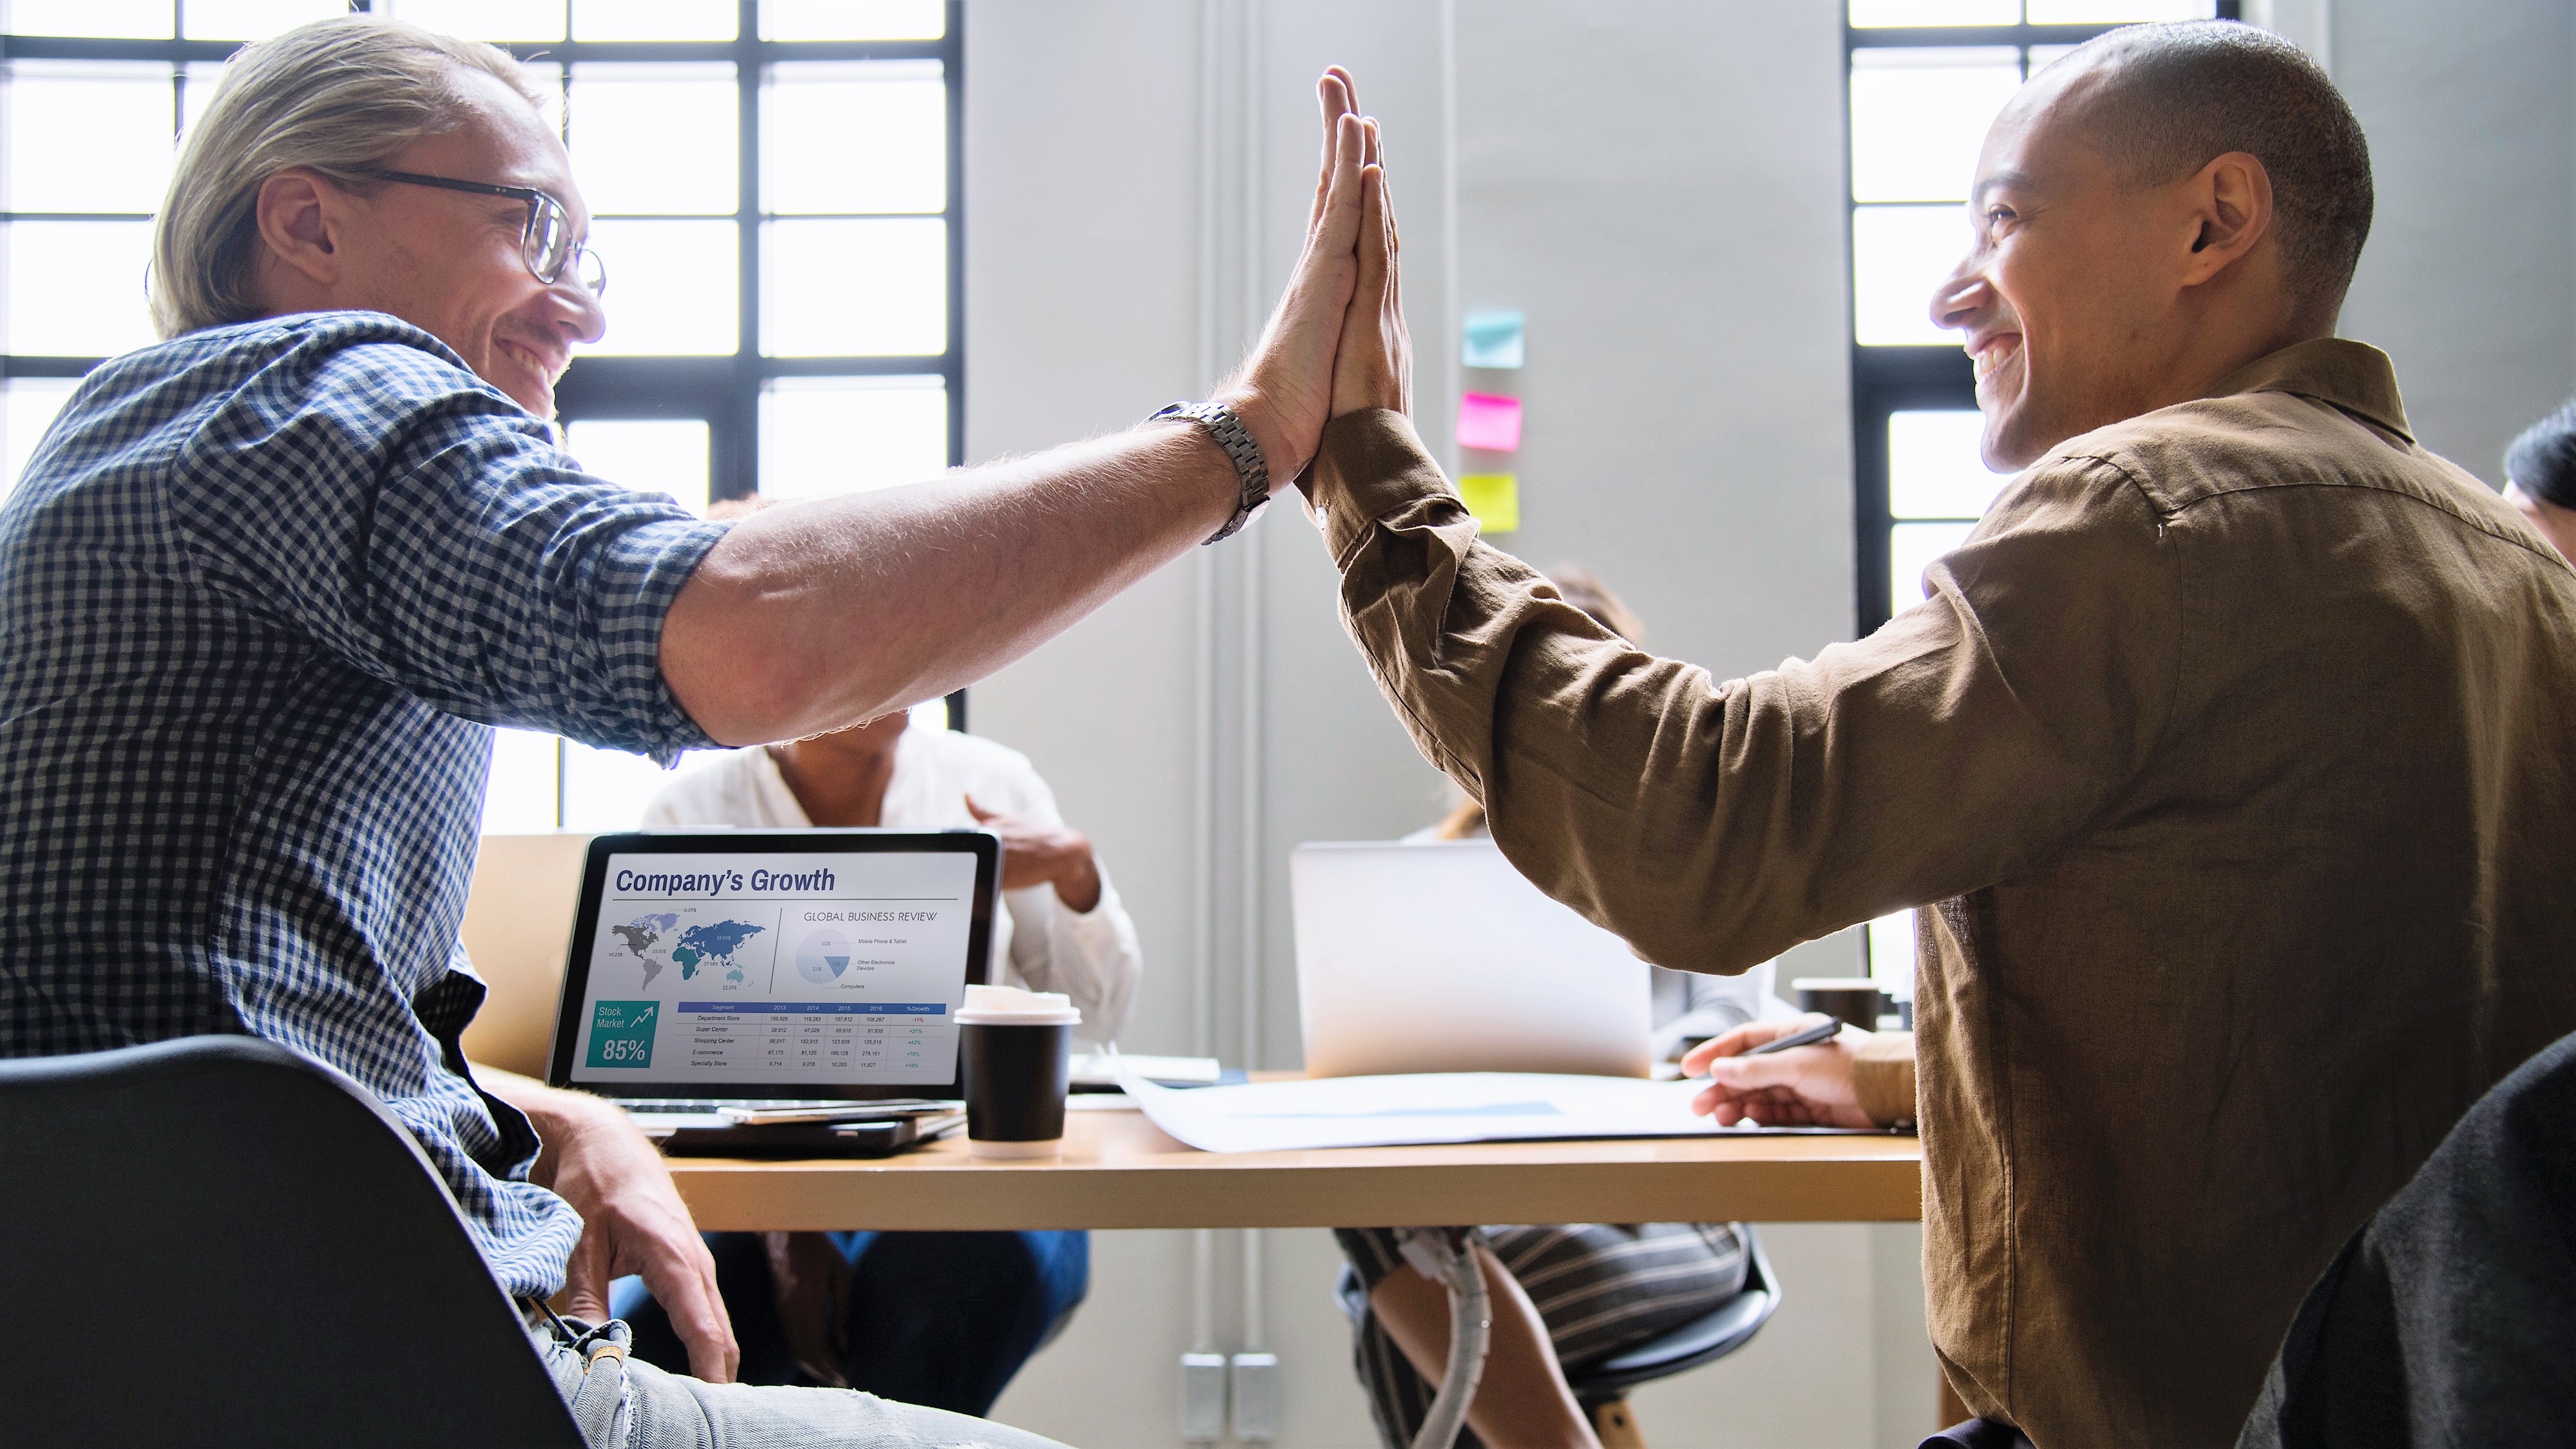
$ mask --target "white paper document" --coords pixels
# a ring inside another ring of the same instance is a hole
[[[1244,1152],[1558,1138],[1617,1138],[1734,1135],[1690,1111],[1690,1101],[1705,1084],[1551,1074],[1458,1073],[1350,1077],[1184,1089],[1164,1088],[1130,1075],[1122,1083],[1158,1128],[1189,1145],[1210,1152]]]

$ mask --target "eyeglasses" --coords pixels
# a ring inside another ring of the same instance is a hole
[[[605,294],[606,274],[599,256],[586,245],[574,242],[570,217],[560,202],[541,190],[390,171],[369,173],[383,180],[472,194],[504,197],[525,202],[530,209],[521,240],[523,261],[535,279],[549,286],[557,284],[569,269],[594,298]]]

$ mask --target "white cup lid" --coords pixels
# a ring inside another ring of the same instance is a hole
[[[1033,992],[1016,987],[996,985],[967,985],[964,1005],[954,1019],[961,1024],[1037,1025],[1046,1024],[1079,1024],[1081,1016],[1065,993]]]

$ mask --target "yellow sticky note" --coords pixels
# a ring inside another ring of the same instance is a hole
[[[1473,474],[1461,476],[1457,482],[1462,501],[1478,522],[1483,533],[1503,533],[1517,530],[1518,520],[1517,476],[1513,474]]]

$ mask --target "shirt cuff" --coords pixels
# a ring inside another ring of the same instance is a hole
[[[1463,512],[1464,508],[1447,478],[1422,445],[1408,417],[1390,409],[1364,409],[1333,418],[1324,429],[1313,467],[1298,480],[1337,567],[1345,565],[1378,521],[1435,499]]]
[[[1859,1107],[1879,1126],[1896,1126],[1913,1123],[1917,1117],[1916,1079],[1913,1034],[1909,1032],[1876,1032],[1855,1047],[1853,1054],[1853,1081]]]

